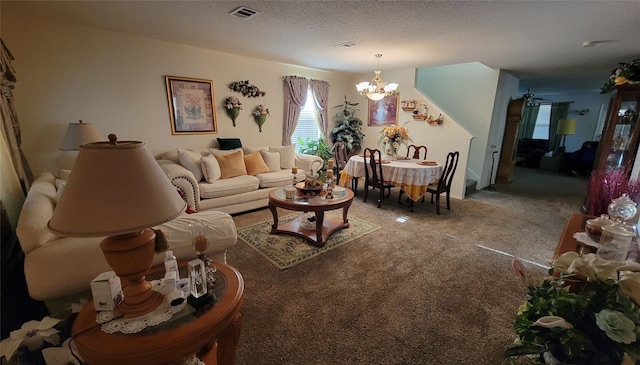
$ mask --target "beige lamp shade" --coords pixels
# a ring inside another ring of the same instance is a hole
[[[59,149],[65,151],[72,151],[79,150],[82,144],[105,140],[95,129],[91,123],[84,123],[81,119],[78,123],[69,123],[67,130]]]
[[[135,232],[164,223],[178,216],[185,207],[185,203],[149,151],[143,142],[133,141],[117,142],[115,135],[109,135],[110,141],[85,144],[80,147],[80,151],[49,225],[50,230],[63,236],[90,237],[117,235]]]
[[[576,120],[574,119],[560,119],[558,123],[557,130],[557,134],[562,135],[571,135],[575,134],[576,130]]]

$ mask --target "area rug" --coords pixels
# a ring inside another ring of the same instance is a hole
[[[248,245],[280,270],[292,267],[368,234],[380,228],[379,226],[349,215],[349,227],[334,232],[329,238],[324,247],[315,247],[308,240],[288,234],[280,234],[276,235],[270,233],[273,220],[266,221],[238,229],[237,233],[240,240]],[[300,217],[300,213],[279,217],[279,224],[285,223]],[[325,217],[329,216],[342,219],[342,210],[326,212]]]

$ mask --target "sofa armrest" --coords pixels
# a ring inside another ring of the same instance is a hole
[[[307,171],[311,168],[311,164],[315,161],[321,161],[318,169],[322,169],[324,163],[321,157],[314,155],[309,154],[297,153],[295,156],[295,164],[297,168],[303,171]],[[318,164],[315,165],[318,166]]]
[[[198,212],[199,208],[200,196],[199,186],[192,172],[176,162],[169,160],[158,160],[158,163],[171,182],[181,194],[186,201],[188,207]]]

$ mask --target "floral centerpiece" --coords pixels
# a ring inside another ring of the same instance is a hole
[[[262,132],[262,126],[265,122],[267,116],[270,116],[269,111],[269,110],[265,105],[261,104],[256,107],[256,108],[253,113],[254,117],[254,119],[259,126],[259,131]]]
[[[394,125],[392,126],[386,126],[381,130],[379,139],[378,144],[383,146],[386,155],[392,159],[397,158],[397,152],[399,147],[403,144],[407,145],[409,142],[413,142],[409,136],[407,128],[403,126]]]
[[[640,84],[640,59],[636,59],[629,63],[619,63],[619,66],[611,72],[609,79],[603,86],[601,89],[601,95],[612,91],[615,87],[615,86],[627,84]]]
[[[236,118],[238,117],[239,113],[242,108],[242,105],[238,98],[234,96],[231,96],[225,99],[225,109],[227,114],[232,120],[233,125],[235,128],[236,124]]]
[[[567,252],[554,261],[550,274],[556,274],[544,280],[540,286],[528,285],[527,301],[520,307],[516,316],[515,329],[517,336],[516,345],[506,351],[506,357],[520,357],[527,355],[536,354],[547,363],[558,364],[635,364],[640,362],[640,264],[629,262],[617,262],[605,260],[594,254],[586,254],[582,256],[575,252]]]

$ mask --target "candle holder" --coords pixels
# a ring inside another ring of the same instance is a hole
[[[327,171],[326,169],[326,182],[327,186],[326,190],[327,194],[326,195],[326,199],[333,199],[333,190],[335,186],[335,182],[336,180],[332,170],[328,169]]]
[[[295,189],[297,182],[297,168],[295,167],[291,169],[293,177],[292,181],[292,185]]]

